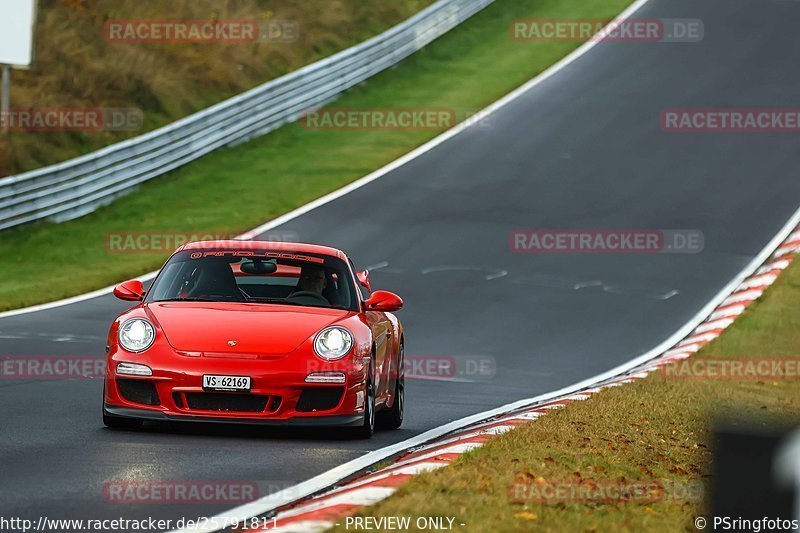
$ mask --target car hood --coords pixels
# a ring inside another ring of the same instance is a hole
[[[293,351],[314,334],[325,327],[346,317],[353,312],[343,310],[279,305],[242,303],[171,302],[157,303],[147,303],[147,310],[159,324],[170,345],[179,352],[191,352],[187,355],[219,356],[242,356],[257,357],[286,354]]]

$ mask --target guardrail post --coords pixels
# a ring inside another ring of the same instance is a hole
[[[0,90],[0,123],[2,123],[2,129],[5,134],[8,130],[8,117],[10,94],[10,86],[11,68],[7,65],[2,65],[2,87]]]

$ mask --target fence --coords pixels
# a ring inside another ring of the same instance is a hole
[[[304,111],[323,105],[351,87],[396,64],[493,2],[493,0],[440,0],[402,23],[373,38],[156,130],[59,164],[0,179],[0,230],[39,220],[65,221],[87,214],[125,194],[141,183],[164,174],[223,146],[236,144],[264,134],[299,118]]]

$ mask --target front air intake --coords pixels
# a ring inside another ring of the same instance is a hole
[[[318,387],[314,388],[307,388],[303,390],[297,404],[296,409],[299,412],[306,412],[321,411],[333,409],[339,404],[344,392],[344,387]]]
[[[116,384],[120,394],[124,399],[130,402],[135,403],[153,406],[159,405],[160,401],[154,384],[150,381],[138,379],[117,379]]]

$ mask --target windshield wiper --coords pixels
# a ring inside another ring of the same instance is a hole
[[[248,297],[248,302],[261,303],[270,303],[306,307],[310,307],[328,309],[350,310],[346,307],[341,305],[325,305],[305,304],[278,298],[258,297]]]
[[[194,302],[207,302],[218,303],[227,302],[233,300],[218,300],[203,298],[192,298],[186,297],[188,298],[171,298],[155,300],[151,301],[154,303],[169,302],[177,302],[181,301]]]
[[[256,297],[248,297],[248,302],[265,303],[269,303],[289,305],[295,305],[293,306],[304,305],[297,303],[288,301],[284,299],[278,298]]]

